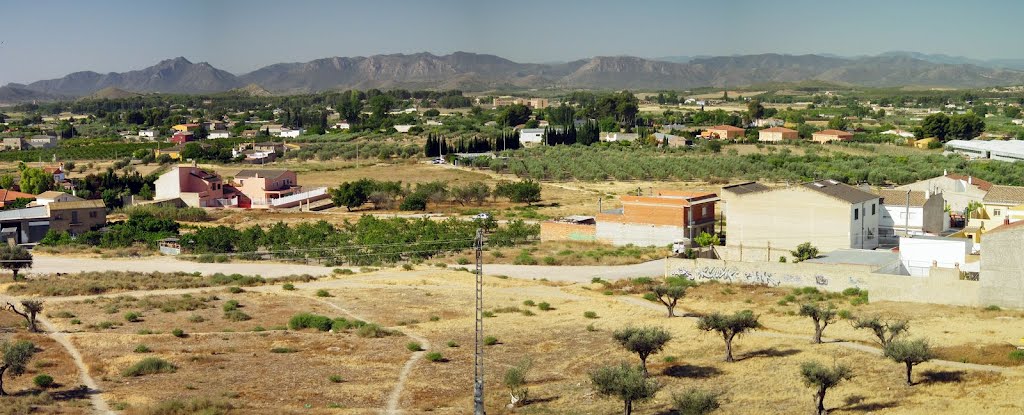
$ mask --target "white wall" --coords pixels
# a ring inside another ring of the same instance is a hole
[[[543,140],[543,133],[520,133],[520,142],[525,144],[526,143],[541,143]]]
[[[616,245],[623,245],[632,244],[638,246],[667,246],[676,241],[685,240],[685,227],[661,225],[631,224],[599,220],[596,226],[596,239]]]
[[[899,241],[900,257],[902,263],[912,276],[926,276],[933,264],[941,268],[953,268],[964,265],[973,243],[969,238],[930,238],[900,237]]]
[[[160,199],[175,198],[180,196],[180,178],[179,180],[180,169],[176,167],[166,173],[158,177],[154,183],[155,187],[155,199],[159,200]]]

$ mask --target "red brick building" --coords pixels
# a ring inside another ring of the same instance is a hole
[[[658,190],[651,196],[621,196],[622,211],[603,212],[596,215],[597,223],[596,236],[598,240],[605,241],[618,245],[632,244],[642,246],[663,246],[678,242],[688,243],[702,232],[713,234],[715,226],[715,204],[719,199],[716,193]]]
[[[193,133],[189,132],[177,132],[170,137],[170,142],[177,144],[183,144],[189,142],[195,141]]]

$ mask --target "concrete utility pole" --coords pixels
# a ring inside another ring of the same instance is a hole
[[[909,220],[910,206],[910,202],[911,190],[908,190],[906,198],[905,217],[905,235],[903,236],[909,237]]]
[[[482,263],[483,229],[478,227],[476,234],[475,242],[476,266],[476,280],[475,293],[476,297],[475,324],[474,378],[474,415],[485,415],[484,402],[484,374],[483,351],[484,334],[483,323],[483,286]]]

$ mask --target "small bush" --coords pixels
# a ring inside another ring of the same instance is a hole
[[[133,312],[129,312],[124,315],[125,320],[129,322],[138,322],[141,320],[141,316],[137,313]]]
[[[33,378],[33,382],[37,387],[42,389],[46,389],[54,385],[54,379],[52,376],[45,374],[40,374]]]
[[[425,357],[428,361],[435,362],[442,362],[446,361],[446,360],[440,352],[430,352],[425,355]]]
[[[648,301],[655,302],[659,301],[657,295],[651,292],[650,292],[643,294],[643,298]]]
[[[436,322],[440,320],[440,317],[435,315],[429,317],[429,321],[434,322]]]
[[[559,261],[554,257],[550,256],[545,256],[543,259],[544,264],[549,266],[558,265]]]
[[[301,313],[295,315],[289,320],[288,327],[293,330],[300,330],[308,328],[314,328],[320,331],[330,331],[334,322],[329,317],[308,313]]]
[[[59,318],[72,318],[76,317],[75,315],[67,311],[60,311],[62,312],[55,313],[52,317]]]
[[[393,332],[373,323],[369,323],[360,327],[357,331],[357,335],[360,337],[369,338],[378,338],[388,336],[394,334]]]
[[[317,291],[315,295],[318,297],[331,297],[331,295],[327,290],[321,289]]]
[[[670,356],[665,356],[662,360],[666,363],[673,363],[677,361],[679,359],[675,356]]]
[[[245,313],[240,310],[233,310],[224,313],[224,318],[227,320],[236,322],[245,321],[251,320],[251,316]]]
[[[1003,309],[999,306],[995,305],[990,305],[986,307],[985,306],[984,311],[1000,311]]]
[[[298,352],[298,349],[286,347],[277,347],[270,349],[270,353],[285,354],[294,353]]]
[[[531,310],[527,309],[524,309],[519,312],[524,316],[526,316],[528,317],[537,315]]]
[[[693,388],[685,391],[681,394],[677,395],[673,395],[673,405],[680,415],[704,415],[710,413],[719,408],[718,395],[714,393],[699,389]]]
[[[453,340],[451,340],[447,342],[447,347],[451,348],[455,348],[459,347],[458,343]]]
[[[151,349],[147,346],[144,344],[140,344],[134,349],[134,353],[150,353]]]
[[[523,302],[524,307],[525,306],[534,306],[537,304],[532,300],[527,300]]]
[[[104,321],[99,323],[98,323],[96,327],[100,329],[108,329],[112,328],[116,326],[116,324],[110,321]]]
[[[458,258],[456,262],[457,264],[462,265],[467,265],[471,262],[469,259],[465,258]]]
[[[236,286],[232,286],[228,288],[228,291],[233,294],[238,294],[243,292],[244,290],[240,287]]]
[[[177,367],[170,363],[162,359],[151,357],[142,360],[123,371],[122,375],[126,377],[134,377],[162,373],[172,373],[176,371]]]
[[[593,322],[586,327],[586,330],[589,332],[595,332],[599,330],[594,326]]]
[[[787,258],[784,256],[780,256],[778,261],[781,263],[785,263],[787,262]]]
[[[353,275],[355,272],[353,270],[346,268],[337,268],[333,270],[334,275],[335,274],[342,275]]]
[[[838,311],[837,315],[842,319],[847,320],[852,319],[853,317],[852,313],[848,310],[844,309]]]
[[[344,382],[344,378],[342,376],[338,375],[332,375],[328,377],[328,380],[333,383],[340,383]]]
[[[226,302],[225,302],[222,307],[223,311],[228,312],[237,310],[240,306],[239,302],[236,300],[230,300]]]
[[[553,309],[549,303],[545,302],[542,302],[538,304],[538,308],[543,311],[548,311]]]
[[[421,351],[423,350],[422,345],[418,342],[410,342],[406,344],[406,348],[410,351],[415,352]]]
[[[287,283],[282,286],[282,289],[287,291],[291,291],[295,290],[295,286],[294,285],[290,283]]]
[[[484,340],[484,344],[488,346],[492,346],[498,344],[498,340],[496,337],[492,336],[486,336]]]
[[[70,320],[70,324],[75,325],[79,325],[81,324],[81,320],[76,318],[77,319],[74,319]]]
[[[181,329],[173,329],[171,334],[175,337],[180,338],[184,338],[188,335]]]
[[[403,270],[410,271],[414,269],[414,266],[411,264],[407,263],[402,265]]]
[[[482,314],[483,317],[488,318],[495,317],[496,314],[492,311],[483,311]]]
[[[1009,353],[1009,358],[1014,361],[1020,362],[1024,361],[1024,349],[1017,349],[1019,350],[1014,350]]]
[[[585,318],[591,319],[595,319],[599,317],[598,316],[596,312],[592,311],[585,311],[583,314]]]
[[[200,315],[192,315],[189,317],[189,321],[193,323],[201,323],[205,321],[204,317]]]

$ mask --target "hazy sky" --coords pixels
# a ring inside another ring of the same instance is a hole
[[[0,84],[55,78],[76,71],[118,72],[147,67],[165,58],[181,56],[239,74],[273,63],[303,61],[332,56],[350,56],[428,51],[439,54],[461,51],[495,54],[519,62],[565,61],[598,55],[632,55],[644,57],[765,53],[831,53],[841,55],[875,54],[898,49],[981,58],[1024,58],[1024,44],[1020,38],[1020,19],[1024,14],[1024,0],[933,0],[767,1],[721,0],[685,1],[524,0],[290,1],[109,0],[87,1],[0,0]]]

